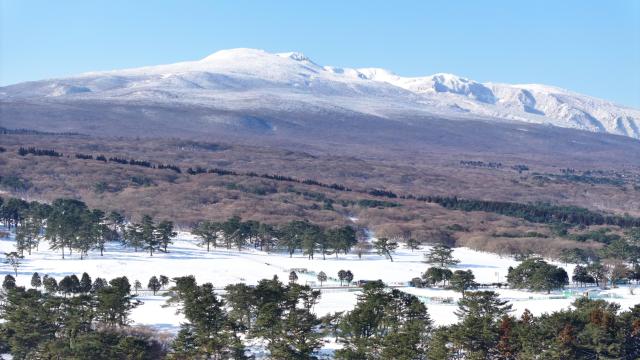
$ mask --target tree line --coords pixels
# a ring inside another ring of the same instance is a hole
[[[64,260],[65,254],[72,255],[76,250],[83,259],[90,250],[99,250],[102,257],[108,242],[118,241],[127,246],[132,247],[135,251],[141,249],[149,252],[151,256],[158,251],[168,252],[168,246],[176,235],[173,222],[165,220],[157,222],[149,215],[143,215],[141,222],[132,222],[126,225],[124,216],[114,210],[108,214],[98,209],[90,209],[83,201],[72,199],[56,199],[50,204],[42,203],[35,201],[29,202],[16,198],[0,199],[0,219],[8,229],[15,228],[15,236],[17,255],[22,257],[26,253],[30,255],[33,249],[38,249],[41,238],[48,240],[50,248],[54,250],[59,250]]]
[[[247,246],[269,252],[275,249],[285,250],[291,258],[296,251],[301,251],[310,259],[314,259],[316,255],[321,255],[325,259],[327,255],[334,255],[338,257],[340,253],[348,254],[357,242],[356,232],[351,226],[324,228],[305,220],[297,220],[278,226],[268,224],[253,220],[243,221],[237,215],[222,222],[210,221],[204,221],[197,224],[191,232],[199,238],[201,246],[206,247],[207,251],[220,246],[230,249],[234,247],[240,250]]]
[[[513,217],[521,218],[534,223],[544,223],[548,224],[561,223],[572,225],[590,226],[593,225],[612,225],[624,228],[640,227],[640,218],[633,217],[628,215],[621,216],[604,214],[584,208],[573,206],[567,206],[553,205],[546,203],[535,203],[529,204],[510,202],[464,199],[456,197],[424,196],[416,199],[438,204],[444,208],[465,211],[481,211],[490,212]]]
[[[517,317],[512,315],[512,306],[491,291],[470,291],[457,302],[456,323],[438,327],[432,321],[426,305],[413,295],[389,289],[380,280],[365,284],[353,310],[318,317],[313,310],[321,296],[320,292],[294,282],[282,283],[277,277],[261,280],[254,287],[241,283],[227,285],[223,295],[218,295],[211,283],[198,284],[193,276],[173,278],[166,304],[176,306],[185,319],[174,339],[164,340],[152,332],[140,333],[130,326],[129,313],[139,304],[126,277],[116,278],[72,295],[62,295],[35,287],[30,289],[5,283],[0,304],[0,352],[9,352],[15,359],[46,358],[108,359],[116,358],[159,359],[251,359],[246,343],[263,344],[272,359],[317,359],[322,346],[328,339],[340,345],[332,356],[337,359],[424,359],[439,360],[472,359],[636,359],[640,356],[640,304],[622,312],[618,304],[584,298],[576,300],[572,308],[536,316],[527,310]]]
[[[167,220],[155,221],[150,215],[143,215],[139,222],[127,221],[123,215],[115,211],[108,213],[98,209],[90,209],[83,201],[72,199],[56,199],[50,204],[33,201],[29,202],[16,198],[0,199],[0,219],[8,229],[15,228],[17,256],[23,256],[38,248],[41,239],[47,239],[52,250],[59,250],[63,259],[75,251],[83,258],[92,250],[98,250],[102,256],[109,242],[117,242],[136,251],[146,251],[151,256],[158,251],[167,253],[176,235],[173,222]],[[224,221],[202,221],[192,228],[192,233],[200,239],[200,246],[206,247],[207,251],[218,247],[242,249],[250,247],[264,251],[285,250],[291,257],[297,251],[301,251],[310,259],[320,256],[347,254],[357,243],[356,231],[350,226],[325,228],[307,221],[298,220],[277,226],[253,220],[243,221],[239,216],[234,216]]]
[[[64,155],[52,149],[40,149],[33,147],[24,148],[26,147],[20,147],[18,150],[18,154],[21,156],[25,156],[29,154],[31,154],[35,156],[45,156],[60,157]]]

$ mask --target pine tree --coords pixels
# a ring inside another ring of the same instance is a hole
[[[106,281],[103,279],[99,277],[97,277],[94,281],[92,287],[91,292],[95,293],[97,292],[108,285]]]
[[[353,273],[349,270],[348,269],[345,273],[344,279],[347,283],[347,286],[349,286],[351,282],[352,282],[354,277]]]
[[[228,359],[246,359],[243,345],[237,337],[226,312],[223,307],[223,302],[216,296],[213,286],[209,283],[198,286],[193,278],[178,278],[175,286],[172,290],[175,294],[174,300],[178,302],[187,321],[182,327],[178,350],[183,353],[196,354],[203,358]]]
[[[413,238],[409,238],[406,243],[408,248],[413,252],[415,250],[419,249],[420,245],[420,243],[417,239]]]
[[[443,244],[439,244],[432,247],[428,252],[424,254],[424,262],[431,265],[441,267],[439,268],[444,268],[458,264],[459,260],[453,258],[452,254],[453,250],[452,248]]]
[[[130,294],[131,285],[126,277],[118,277],[109,281],[109,286],[105,286],[96,291],[96,300],[95,313],[97,321],[109,327],[125,326],[129,321],[129,317],[131,310],[140,305],[140,302],[135,299],[135,296]]]
[[[169,284],[169,279],[168,277],[164,275],[160,275],[159,277],[159,281],[161,285],[161,289],[164,289],[165,286]]]
[[[134,283],[134,289],[136,296],[138,293],[138,291],[142,289],[142,285],[139,280],[135,280]]]
[[[37,273],[39,272],[34,272],[32,276],[31,281],[30,283],[33,288],[39,289],[42,285],[42,281],[40,275]]]
[[[344,281],[346,277],[346,271],[344,270],[339,270],[338,275],[338,277],[340,281],[340,286],[342,286]]]
[[[295,283],[298,279],[298,277],[295,271],[291,271],[289,275],[289,279],[290,283]]]
[[[46,292],[50,294],[55,294],[58,290],[58,284],[55,278],[45,275],[43,278],[43,286]]]
[[[206,245],[207,251],[208,252],[210,251],[210,247],[212,244],[215,249],[217,245],[218,232],[220,228],[220,224],[208,221],[200,222],[196,227],[192,229],[192,233],[197,236],[201,238],[200,246]]]
[[[172,238],[177,236],[177,232],[174,231],[174,227],[173,222],[164,220],[160,222],[157,226],[156,230],[157,234],[156,233],[158,243],[163,249],[166,254],[167,250],[168,245],[172,243]]]
[[[586,267],[580,265],[576,265],[574,269],[572,279],[573,281],[583,287],[586,283],[587,284],[595,283],[595,279],[590,275]]]
[[[457,324],[453,325],[451,334],[454,342],[458,344],[469,358],[477,359],[492,358],[497,351],[500,334],[499,321],[511,311],[511,305],[507,305],[507,301],[500,300],[497,293],[490,291],[478,291],[476,292],[470,292],[458,302],[458,309],[455,313],[460,320]]]
[[[255,292],[253,288],[243,283],[236,284],[226,285],[224,299],[228,306],[230,319],[231,319],[240,325],[242,329],[250,330],[252,326],[254,313],[256,309],[256,305]]]
[[[475,280],[475,276],[471,270],[456,270],[451,277],[450,282],[452,288],[457,291],[462,293],[462,297],[465,298],[465,291],[476,286]]]
[[[320,271],[317,275],[317,278],[320,283],[321,288],[323,284],[323,283],[327,281],[327,276],[325,272],[324,271]]]
[[[63,293],[66,296],[70,294],[75,292],[75,285],[73,280],[71,276],[67,275],[60,281],[58,285],[59,291]]]
[[[91,291],[93,283],[91,278],[88,274],[88,273],[84,272],[81,277],[79,285],[79,292],[84,293],[88,293]]]
[[[157,277],[156,276],[152,276],[149,281],[147,286],[148,288],[149,289],[153,291],[153,292],[154,297],[159,289],[160,291],[161,285]]]
[[[12,267],[14,271],[16,278],[18,275],[18,269],[20,266],[22,262],[23,256],[20,255],[16,252],[8,252],[10,253],[5,253],[5,263]]]
[[[396,250],[398,246],[397,242],[389,241],[389,238],[380,238],[375,240],[373,245],[379,255],[383,255],[389,258],[391,262],[393,262],[393,258],[391,254]]]
[[[74,246],[77,246],[77,235],[82,232],[83,218],[88,210],[86,204],[81,201],[73,199],[57,199],[52,203],[50,213],[47,219],[47,224],[45,233],[45,237],[49,240],[52,250],[60,249],[63,260],[65,256],[65,249],[68,249],[70,254]]]
[[[153,219],[150,215],[143,215],[142,220],[140,225],[141,237],[143,244],[144,249],[149,251],[150,256],[153,256],[153,252],[157,249],[159,244],[158,239],[156,235],[156,228]]]
[[[144,246],[143,236],[141,226],[142,225],[137,223],[133,223],[128,225],[126,230],[124,234],[124,242],[126,246],[133,247],[135,252],[140,248]]]
[[[302,248],[302,238],[301,234],[305,232],[309,224],[305,221],[293,221],[289,223],[279,230],[278,245],[283,248],[286,248],[291,258],[296,250]]]
[[[11,275],[7,274],[9,275],[5,275],[4,280],[2,286],[3,289],[7,291],[15,288],[16,286],[16,282],[15,278]]]
[[[302,245],[303,253],[307,255],[309,260],[314,258],[314,254],[318,245],[319,234],[314,227],[308,226],[305,230],[302,235]]]

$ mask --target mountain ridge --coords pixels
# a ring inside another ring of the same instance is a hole
[[[70,77],[29,82],[0,87],[0,101],[31,100],[90,100],[174,104],[180,103],[205,105],[228,111],[252,111],[259,109],[285,111],[328,108],[388,118],[403,117],[439,116],[448,118],[485,119],[523,122],[620,135],[640,139],[640,111],[611,102],[553,86],[538,84],[508,84],[487,82],[483,83],[452,74],[442,73],[416,77],[404,77],[382,68],[357,68],[322,66],[301,52],[273,53],[255,49],[239,48],[218,51],[199,60],[136,68],[85,73]]]

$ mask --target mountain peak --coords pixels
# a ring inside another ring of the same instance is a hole
[[[232,58],[243,57],[250,57],[265,56],[272,55],[264,50],[249,48],[233,48],[231,49],[219,50],[204,58],[200,61],[211,61],[215,60]]]
[[[278,53],[274,55],[276,55],[285,58],[289,58],[296,61],[309,62],[313,62],[312,60],[303,53],[301,52],[286,52],[282,53]]]
[[[414,77],[404,77],[382,68],[357,68],[320,66],[301,52],[271,53],[260,49],[236,48],[216,52],[200,60],[138,68],[85,74],[81,76],[18,84],[0,88],[0,99],[53,98],[57,101],[80,99],[120,100],[176,103],[185,102],[230,109],[245,107],[256,109],[272,108],[276,111],[294,111],[291,109],[320,109],[334,106],[354,112],[387,116],[402,114],[419,117],[425,114],[451,115],[457,117],[464,113],[473,118],[477,116],[560,126],[593,131],[606,132],[640,138],[640,111],[618,106],[609,102],[546,85],[530,84],[515,85],[492,83],[481,83],[455,74],[443,73]],[[236,103],[235,91],[253,100]],[[267,101],[265,95],[276,98],[273,102]]]

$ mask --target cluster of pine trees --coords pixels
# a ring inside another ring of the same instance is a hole
[[[115,211],[108,214],[98,209],[89,209],[84,202],[73,199],[58,199],[49,204],[25,201],[17,198],[0,199],[0,220],[9,228],[15,228],[17,255],[23,256],[38,248],[41,239],[47,239],[52,250],[60,250],[62,258],[77,251],[82,259],[91,250],[98,250],[102,256],[108,242],[116,241],[137,251],[141,250],[149,252],[150,257],[157,251],[168,252],[173,238],[177,235],[173,222],[166,220],[156,222],[150,215],[143,215],[140,222],[126,222],[124,216]],[[208,251],[219,246],[241,250],[247,246],[266,251],[277,249],[286,251],[292,256],[297,251],[301,251],[312,260],[317,254],[324,258],[328,255],[346,254],[357,244],[356,231],[350,226],[325,228],[307,221],[293,221],[280,226],[276,226],[252,220],[243,221],[240,217],[235,216],[223,221],[204,221],[193,227],[192,232],[201,239],[201,246],[206,247]]]
[[[239,216],[234,216],[223,222],[207,221],[201,222],[192,229],[192,233],[201,238],[201,246],[205,246],[209,252],[212,247],[224,246],[228,249],[235,247],[240,251],[246,246],[251,246],[262,251],[270,251],[276,248],[286,250],[291,257],[297,250],[301,250],[311,260],[317,254],[323,255],[323,259],[332,254],[338,257],[339,253],[347,254],[357,242],[356,233],[352,227],[347,226],[325,229],[308,221],[292,221],[281,226],[275,226],[253,220],[243,221]]]
[[[16,198],[0,199],[0,219],[8,229],[15,228],[17,254],[22,257],[26,253],[31,254],[32,250],[37,249],[42,238],[47,239],[52,250],[60,250],[63,260],[66,254],[71,255],[76,250],[82,258],[87,255],[90,250],[99,250],[102,257],[107,243],[111,241],[118,241],[137,250],[144,249],[152,255],[154,251],[168,251],[167,246],[172,243],[172,238],[176,236],[173,223],[165,220],[157,223],[148,215],[143,216],[141,223],[131,223],[125,227],[125,218],[119,213],[114,211],[108,214],[98,209],[89,209],[85,203],[79,200],[71,199],[58,199],[49,204],[34,201],[30,202]]]
[[[320,292],[294,282],[284,284],[276,278],[260,280],[254,287],[243,283],[228,285],[223,295],[218,295],[211,283],[198,284],[193,276],[174,278],[168,303],[178,307],[185,319],[175,339],[162,341],[152,333],[136,333],[129,325],[129,312],[139,304],[126,277],[91,282],[87,274],[69,291],[44,287],[34,279],[32,290],[5,282],[0,303],[0,352],[10,352],[15,359],[48,358],[109,359],[248,359],[252,357],[245,345],[249,342],[266,347],[272,359],[316,359],[320,348],[328,341],[336,341],[341,347],[332,355],[337,359],[422,359],[443,360],[466,359],[636,359],[640,357],[640,304],[623,312],[617,304],[583,298],[575,301],[572,308],[535,317],[527,310],[519,317],[511,316],[511,305],[490,291],[470,291],[458,302],[457,323],[438,327],[433,324],[426,307],[417,297],[397,290],[390,290],[380,281],[369,282],[364,286],[354,309],[317,318],[313,310],[320,297]]]
[[[129,318],[131,310],[141,304],[130,291],[131,287],[126,277],[115,278],[108,281],[98,278],[93,282],[85,272],[80,280],[74,275],[65,277],[57,283],[54,278],[45,276],[41,279],[36,273],[32,279],[32,289],[19,288],[6,277],[0,295],[0,317],[3,321],[0,327],[0,353],[9,353],[16,359],[155,359],[164,357],[165,350],[161,344],[155,341],[147,334],[135,334],[126,330],[130,322]]]

